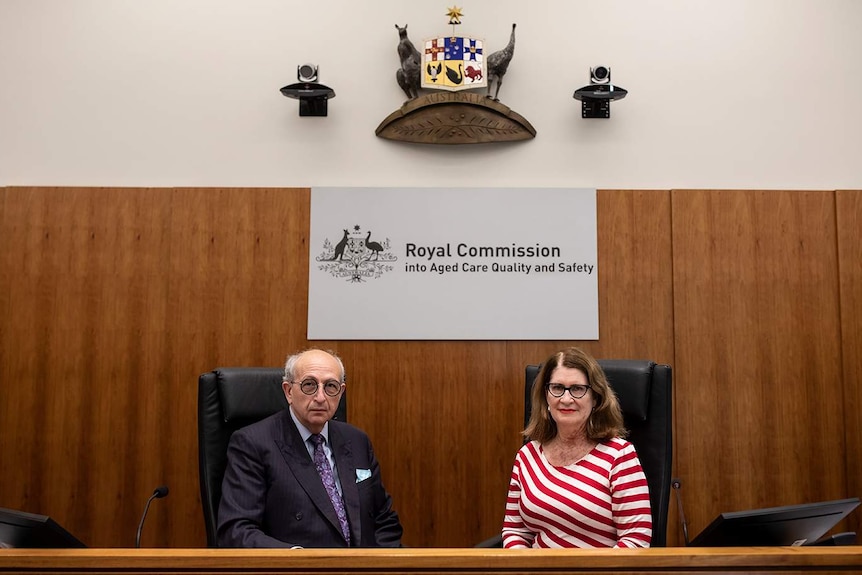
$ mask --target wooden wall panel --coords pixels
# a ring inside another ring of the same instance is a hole
[[[5,282],[1,301],[14,302],[15,311],[3,325],[3,382],[24,381],[4,401],[3,448],[14,457],[16,474],[4,475],[0,493],[4,505],[50,513],[93,546],[129,546],[143,502],[156,485],[168,483],[172,495],[152,506],[143,540],[144,546],[195,546],[203,543],[197,480],[195,429],[195,381],[200,372],[222,365],[281,365],[286,352],[306,347],[309,190],[57,190],[13,189],[1,236],[10,239],[3,260],[3,278],[21,272],[21,282]],[[540,360],[567,342],[313,342],[341,353],[349,369],[349,417],[373,436],[388,484],[404,521],[407,545],[468,546],[498,531],[513,454],[519,445],[523,364]],[[603,325],[616,326],[600,342],[581,342],[595,352],[670,360],[670,283],[664,269],[669,263],[668,192],[604,192],[600,193],[599,272]],[[64,398],[48,404],[41,400],[63,377]],[[48,450],[55,434],[68,442]],[[645,256],[662,252],[661,266]]]
[[[675,365],[673,330],[673,256],[671,236],[671,201],[669,191],[603,191],[598,193],[600,338],[596,349],[585,345],[595,357],[649,359],[662,364]],[[673,505],[668,515],[667,545],[683,544],[682,532]],[[677,457],[675,452],[673,469],[677,469]],[[674,390],[674,405],[679,396]]]
[[[845,450],[842,395],[836,392],[842,379],[834,193],[822,192],[736,191],[674,191],[672,195],[673,218],[676,417],[678,469],[687,485],[683,494],[693,535],[721,512],[845,497]]]
[[[138,516],[162,457],[152,447],[159,422],[153,409],[159,395],[163,355],[166,289],[161,264],[167,257],[167,190],[12,189],[8,191],[2,230],[4,241],[3,266],[9,273],[4,289],[9,299],[0,348],[2,372],[2,449],[5,467],[0,477],[0,504],[53,515],[92,544],[132,545]]]
[[[844,387],[843,391],[846,451],[847,479],[846,493],[862,497],[862,409],[862,238],[859,231],[862,227],[862,190],[851,191],[837,191],[836,198],[841,304],[841,327]],[[861,512],[849,516],[848,529],[858,533],[862,532]]]
[[[161,546],[190,547],[202,545],[205,540],[199,494],[196,436],[197,377],[202,373],[221,366],[282,366],[288,351],[305,348],[308,253],[307,244],[310,197],[308,189],[179,189],[172,192],[170,217],[171,243],[170,260],[165,262],[168,275],[169,321],[165,326],[170,352],[169,368],[164,375],[171,398],[165,397],[163,426],[158,433],[163,454],[164,476],[172,489],[171,500],[165,500],[153,518],[148,543]]]
[[[675,468],[685,481],[686,508],[694,533],[719,511],[843,495],[860,480],[845,478],[844,467],[856,465],[844,451],[841,400],[830,385],[844,381],[846,397],[858,402],[858,380],[841,379],[837,242],[841,238],[842,306],[856,308],[858,195],[843,194],[837,216],[849,229],[836,235],[834,195],[828,193],[599,191],[598,198],[600,341],[419,342],[317,341],[313,345],[338,350],[348,369],[349,420],[370,433],[405,529],[405,544],[416,547],[469,546],[498,532],[512,459],[521,442],[523,368],[565,345],[578,344],[600,357],[644,357],[675,366]],[[131,546],[143,504],[156,485],[169,484],[171,495],[151,506],[143,546],[198,547],[205,542],[198,488],[196,432],[196,384],[199,373],[225,365],[281,365],[287,353],[306,346],[309,189],[63,189],[7,188],[0,215],[0,438],[5,470],[0,475],[0,505],[51,514],[92,546]],[[858,445],[859,424],[847,403],[848,446]],[[844,373],[854,371],[857,359],[847,341],[844,348]],[[675,512],[671,508],[669,542],[682,543]],[[845,338],[859,323],[844,313]]]
[[[597,357],[653,359],[656,363],[674,364],[673,334],[673,303],[670,193],[666,191],[613,191],[603,190],[598,192],[599,284],[600,339],[598,348],[592,351]]]

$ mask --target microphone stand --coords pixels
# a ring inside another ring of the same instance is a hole
[[[676,495],[677,505],[684,537],[685,545],[689,546],[689,538],[686,519],[684,513],[683,506],[680,494],[681,484],[681,479],[677,478],[672,478],[671,485]]]
[[[168,486],[159,486],[148,499],[140,521],[137,530],[135,542],[135,548],[140,548],[140,540],[145,519],[147,515],[150,504],[155,499],[165,497],[168,493]]]

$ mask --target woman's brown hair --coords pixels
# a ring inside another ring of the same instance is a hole
[[[562,367],[578,369],[585,374],[596,404],[590,415],[586,425],[586,433],[590,439],[600,442],[616,437],[625,437],[627,433],[624,424],[621,409],[616,395],[611,388],[603,370],[595,359],[579,348],[571,347],[554,353],[543,363],[532,385],[531,394],[531,414],[529,422],[522,434],[529,440],[536,440],[543,444],[557,435],[557,427],[549,412],[549,406],[547,396],[547,385],[555,368]]]

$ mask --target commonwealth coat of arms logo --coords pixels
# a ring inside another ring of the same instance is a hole
[[[345,278],[348,282],[359,283],[371,279],[379,278],[385,273],[394,269],[393,263],[398,259],[390,250],[390,242],[388,237],[383,241],[371,240],[372,231],[362,232],[360,225],[354,225],[352,232],[345,228],[339,240],[335,243],[326,238],[323,245],[323,250],[314,260],[319,263],[318,269],[338,278]]]

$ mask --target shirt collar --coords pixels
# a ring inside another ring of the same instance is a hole
[[[289,408],[290,415],[300,434],[304,442],[307,442],[313,433],[304,426],[297,418],[291,405]],[[329,444],[328,429],[328,420],[320,433],[324,438],[326,443]]]

